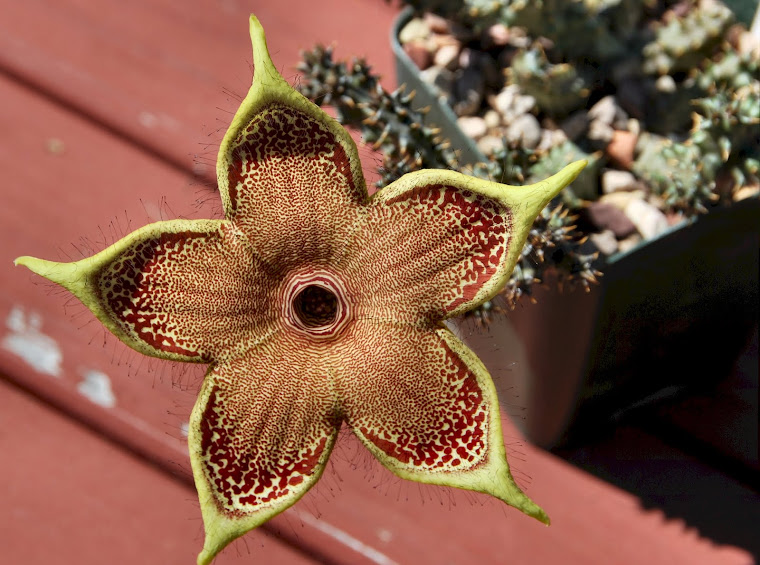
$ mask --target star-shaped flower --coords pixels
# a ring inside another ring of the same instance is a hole
[[[23,257],[16,262],[72,291],[122,342],[149,356],[210,365],[191,417],[189,435],[191,461],[205,525],[206,541],[197,563],[207,564],[227,543],[293,505],[320,478],[342,423],[348,426],[381,463],[401,478],[488,493],[546,523],[547,515],[520,491],[509,472],[494,385],[479,359],[441,323],[492,298],[507,282],[535,216],[585,165],[579,161],[544,182],[526,187],[511,187],[436,169],[409,174],[369,198],[356,148],[347,131],[286,84],[270,60],[260,22],[252,15],[250,25],[255,67],[254,81],[221,144],[216,171],[226,219],[165,221],[145,226],[94,256],[70,264]]]

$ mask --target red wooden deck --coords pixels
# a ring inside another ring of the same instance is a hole
[[[3,292],[0,296],[0,481],[2,562],[11,564],[192,563],[203,541],[200,514],[191,481],[183,431],[203,372],[144,359],[115,342],[83,308],[24,269],[14,269],[10,260],[19,255],[78,258],[152,220],[181,216],[206,217],[219,211],[215,193],[204,185],[211,178],[217,142],[251,81],[246,17],[254,11],[265,26],[274,60],[293,80],[299,49],[335,42],[337,56],[364,55],[393,84],[392,60],[387,38],[396,8],[380,0],[267,1],[88,0],[0,0],[0,249]],[[508,422],[504,425],[519,478],[554,519],[548,529],[484,497],[399,481],[375,464],[350,437],[343,438],[322,481],[301,503],[224,551],[218,563],[490,563],[751,564],[757,545],[746,543],[747,522],[757,524],[758,494],[640,430],[622,430],[617,442],[588,452],[608,455],[625,473],[659,472],[670,474],[662,496],[691,496],[687,483],[697,477],[700,491],[727,493],[728,499],[715,497],[716,510],[738,535],[711,539],[710,532],[539,449],[520,443],[517,431]],[[371,152],[363,150],[368,170],[373,164]]]

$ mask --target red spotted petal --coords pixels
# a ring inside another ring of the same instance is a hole
[[[205,220],[176,220],[151,224],[131,234],[95,256],[72,263],[58,263],[29,258],[23,260],[36,272],[68,288],[120,339],[142,353],[159,357],[188,361],[205,362],[224,357],[261,339],[273,331],[277,312],[272,302],[277,290],[277,282],[253,253],[244,236],[229,222]]]
[[[301,263],[306,259],[316,264],[327,264],[344,253],[347,242],[353,235],[363,197],[363,183],[353,178],[347,150],[324,124],[296,108],[273,104],[256,115],[242,132],[231,150],[231,162],[228,169],[231,209],[229,216],[246,234],[265,260],[284,268]]]
[[[463,488],[491,494],[545,522],[547,516],[519,490],[510,473],[501,431],[496,393],[490,376],[474,355],[445,328],[434,329],[372,321],[362,321],[354,324],[341,347],[345,356],[337,371],[336,383],[347,423],[358,437],[383,464],[401,477],[422,482]]]
[[[330,371],[320,362],[320,353],[312,348],[296,348],[285,331],[274,335],[245,355],[215,366],[209,371],[191,418],[189,439],[192,463],[208,537],[199,562],[207,562],[231,540],[294,504],[320,477],[340,426],[334,389],[330,386]]]
[[[492,198],[461,187],[439,184],[426,184],[396,194],[384,192],[374,199],[362,228],[365,239],[352,251],[346,271],[355,286],[364,290],[360,301],[368,316],[415,322],[421,317],[437,320],[470,308],[479,298],[479,293],[495,275],[503,273],[508,247],[511,243],[513,218],[510,210]]]
[[[356,225],[367,199],[366,189],[356,146],[346,131],[334,120],[294,90],[282,79],[269,58],[259,24],[252,19],[251,23],[255,68],[253,84],[220,146],[217,175],[227,218],[235,222],[266,261],[283,269],[306,262],[323,266],[335,263],[345,252],[346,247],[354,238]]]
[[[188,230],[161,232],[135,241],[94,275],[103,308],[121,331],[157,351],[209,361],[266,336],[273,328],[274,313],[271,300],[276,288],[270,275],[252,253],[244,237],[229,224],[219,223],[214,230],[199,230],[187,225]]]
[[[356,324],[347,340],[352,344],[340,371],[339,390],[342,398],[347,422],[360,438],[385,456],[394,460],[394,465],[412,471],[440,470],[447,471],[470,469],[487,461],[489,444],[489,427],[493,413],[499,410],[484,393],[478,378],[434,330],[365,321]]]

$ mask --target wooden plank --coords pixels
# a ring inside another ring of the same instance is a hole
[[[173,480],[160,470],[129,454],[0,379],[0,447],[4,463],[0,468],[0,490],[3,502],[0,524],[4,563],[12,565],[48,565],[52,563],[75,563],[82,565],[152,563],[184,565],[194,563],[196,550],[202,539],[202,527],[193,490]],[[259,530],[251,534],[239,553],[229,551],[218,561],[219,565],[261,562],[305,565],[316,562]]]
[[[161,368],[146,377],[146,362],[120,345],[103,331],[85,308],[51,284],[21,268],[9,268],[11,259],[22,254],[71,261],[100,248],[129,231],[128,222],[143,224],[161,218],[161,194],[174,204],[176,213],[191,212],[197,189],[188,177],[170,169],[96,127],[67,112],[13,82],[0,78],[0,126],[13,144],[0,145],[0,166],[3,172],[2,255],[7,261],[3,274],[4,291],[0,306],[0,318],[4,323],[1,354],[6,369],[14,374],[30,373],[46,386],[65,389],[114,417],[153,430],[158,443],[181,446],[181,419],[167,416],[167,409],[186,412],[193,397],[174,390],[170,371]]]
[[[321,518],[344,528],[359,540],[373,540],[384,553],[400,563],[472,563],[653,564],[685,563],[709,565],[754,563],[751,553],[744,548],[717,544],[678,515],[667,515],[656,507],[644,506],[636,495],[617,488],[545,452],[521,443],[510,423],[505,421],[506,437],[518,481],[527,487],[527,492],[544,507],[552,518],[552,525],[548,528],[485,496],[438,487],[422,486],[393,478],[358,448],[353,451],[344,442],[333,459],[355,461],[358,468],[349,473],[341,462],[336,463],[341,482],[337,483],[338,493],[334,494],[333,475],[329,473],[316,490],[328,489],[324,497],[305,499],[307,508],[315,504]],[[643,462],[652,457],[661,462],[669,460],[681,475],[700,477],[700,488],[720,488],[726,486],[726,479],[697,461],[656,443],[655,449],[637,454]],[[745,506],[751,503],[753,492],[739,487],[734,489],[746,496]],[[688,496],[688,487],[671,493],[674,498]],[[727,502],[725,513],[727,520],[735,507]],[[669,484],[679,483],[674,476]]]
[[[180,167],[213,178],[216,146],[239,102],[251,83],[251,55],[247,24],[248,13],[255,12],[264,25],[273,59],[285,77],[295,81],[300,49],[311,49],[316,43],[335,44],[337,57],[371,55],[371,65],[393,85],[393,61],[388,39],[396,8],[379,0],[340,1],[282,0],[275,2],[246,2],[200,0],[189,5],[175,0],[138,0],[124,4],[115,0],[86,1],[78,0],[31,0],[27,2],[0,1],[0,69],[28,83]],[[368,166],[372,164],[372,155],[365,151]]]

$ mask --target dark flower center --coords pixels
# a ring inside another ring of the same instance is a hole
[[[316,328],[329,325],[335,321],[338,313],[338,299],[336,295],[328,289],[317,285],[308,285],[298,293],[293,302],[293,311],[306,328]]]
[[[333,339],[343,331],[352,318],[352,313],[345,286],[338,275],[326,270],[305,270],[296,272],[283,281],[282,298],[282,308],[283,320],[289,327],[314,339]]]

